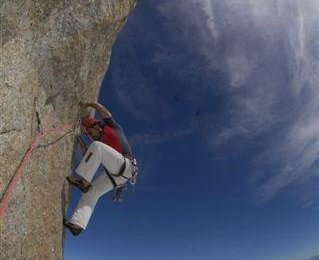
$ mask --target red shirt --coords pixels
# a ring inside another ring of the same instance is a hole
[[[122,146],[120,141],[114,129],[107,125],[106,124],[103,128],[103,132],[101,137],[101,141],[106,144],[110,146],[114,149],[118,151],[118,152],[122,154],[123,152]]]
[[[110,146],[114,149],[120,153],[124,155],[128,155],[133,156],[131,148],[125,135],[121,126],[112,118],[104,118],[103,121],[104,121],[104,125],[102,126],[103,132],[101,136],[101,141],[106,144]]]

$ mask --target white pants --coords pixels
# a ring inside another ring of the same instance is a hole
[[[84,193],[80,199],[70,222],[75,224],[85,229],[87,225],[97,202],[100,197],[113,189],[113,185],[109,177],[104,171],[91,182],[101,162],[110,173],[115,174],[119,173],[125,159],[126,167],[123,175],[128,178],[132,177],[133,166],[130,161],[121,154],[111,147],[101,142],[96,141],[92,142],[76,170],[77,173],[86,180],[92,184],[88,192]],[[128,179],[121,177],[113,177],[117,185],[123,185]]]

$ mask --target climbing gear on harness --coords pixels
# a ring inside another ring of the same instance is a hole
[[[88,192],[89,188],[90,190],[91,185],[89,184],[90,185],[85,185],[83,181],[79,179],[77,179],[72,176],[69,176],[66,178],[68,182],[72,185],[73,185],[78,188],[84,193]]]
[[[122,191],[123,193],[124,187],[126,190],[126,186],[124,185],[122,186],[118,188],[117,187],[116,194],[112,199],[113,202],[115,203],[119,203],[123,202]]]
[[[135,185],[137,181],[138,169],[137,162],[135,158],[133,158],[132,160],[131,158],[131,163],[132,163],[134,170],[133,168],[132,177],[130,179],[131,186],[132,185],[134,186]]]
[[[115,203],[123,202],[123,198],[121,197],[123,189],[123,188],[125,185],[126,184],[122,185],[118,185],[115,180],[111,173],[104,167],[104,170],[105,172],[112,184],[112,189],[115,189],[116,187],[116,193],[115,197],[112,198],[112,201]]]
[[[133,168],[132,172],[132,176],[130,177],[125,176],[124,173],[127,166],[126,167],[126,162],[125,158],[129,158],[128,157],[124,156],[124,161],[118,173],[116,174],[111,173],[104,167],[105,172],[109,178],[112,184],[114,190],[116,187],[116,194],[112,199],[113,202],[116,203],[123,202],[123,199],[122,194],[124,190],[127,186],[126,183],[122,185],[118,185],[115,180],[114,178],[117,177],[122,177],[130,181],[131,184],[134,185],[136,184],[137,172],[137,164],[136,159],[132,157],[130,158],[129,159],[131,164],[132,164]]]
[[[109,172],[105,169],[107,174],[113,185],[113,188],[117,188],[115,197],[113,197],[112,201],[116,203],[118,202],[122,202],[124,200],[123,199],[122,195],[123,191],[127,189],[127,185],[126,183],[123,185],[117,185],[113,177],[114,176],[118,177],[122,177],[130,181],[131,185],[134,187],[136,183],[137,179],[137,169],[138,171],[137,163],[136,159],[134,157],[128,156],[125,155],[124,158],[124,163],[123,163],[119,172],[117,175],[115,175]],[[128,158],[133,168],[131,177],[128,177],[123,174],[126,168],[126,162],[125,158]]]

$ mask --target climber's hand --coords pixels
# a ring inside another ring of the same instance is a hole
[[[112,115],[108,109],[107,109],[102,105],[96,102],[83,103],[81,102],[78,104],[80,105],[82,109],[86,109],[86,108],[90,107],[96,110],[100,114],[102,118],[111,118],[112,116]]]

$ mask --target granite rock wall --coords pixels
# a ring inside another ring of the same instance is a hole
[[[108,67],[112,46],[137,0],[40,0],[3,0],[1,6],[0,95],[0,199],[3,197],[10,181],[16,172],[34,137],[39,131],[37,112],[43,129],[54,129],[77,120],[79,113],[78,101],[96,101],[102,80]],[[65,180],[66,176],[71,174],[76,131],[66,129],[45,135],[40,141],[38,148],[33,151],[31,159],[27,162],[22,176],[13,191],[0,222],[0,260],[24,259],[54,260],[63,259],[63,229],[62,220],[67,208],[69,197],[69,188]],[[37,99],[37,111],[34,105]]]

